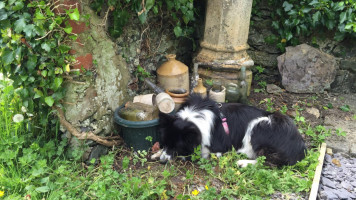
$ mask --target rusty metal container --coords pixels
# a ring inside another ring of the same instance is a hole
[[[175,59],[177,55],[173,54],[168,54],[166,57],[168,60],[160,66],[157,70],[157,79],[159,83],[160,86],[167,90],[176,89],[184,89],[188,91],[189,91],[189,71],[187,66],[183,63]]]

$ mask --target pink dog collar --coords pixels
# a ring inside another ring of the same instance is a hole
[[[226,134],[229,135],[229,128],[227,122],[226,116],[221,112],[221,111],[220,109],[219,115],[222,122],[222,125]],[[221,103],[217,103],[218,107],[221,108],[222,106],[222,104]]]
[[[222,124],[226,134],[229,135],[229,129],[228,125],[226,121],[226,118],[223,118],[222,120]]]

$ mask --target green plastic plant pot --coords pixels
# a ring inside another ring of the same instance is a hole
[[[140,150],[148,150],[155,142],[159,141],[160,137],[158,128],[159,122],[159,120],[157,119],[146,121],[132,121],[126,120],[120,117],[119,115],[119,111],[123,108],[125,104],[123,104],[115,110],[114,116],[114,120],[117,125],[119,126],[120,130],[119,129],[120,134],[123,138],[127,146],[132,147],[135,151]],[[147,135],[152,137],[152,142],[146,140]]]

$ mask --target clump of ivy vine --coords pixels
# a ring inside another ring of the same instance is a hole
[[[279,36],[273,35],[265,39],[267,43],[277,43],[277,47],[284,51],[287,45],[296,45],[300,43],[299,38],[301,36],[309,36],[314,33],[322,33],[328,31],[334,33],[334,40],[340,41],[348,37],[356,37],[356,0],[343,0],[339,1],[325,0],[290,0],[286,1],[282,0],[269,0],[268,5],[272,8],[277,8],[272,14],[273,21],[272,26],[277,32]],[[259,5],[260,0],[254,0],[254,6]],[[253,13],[258,15],[258,9],[255,8]]]
[[[77,8],[65,10],[65,12],[56,14],[55,11],[60,6],[53,3],[56,1],[35,1],[13,0],[0,1],[0,29],[1,33],[0,42],[0,72],[6,76],[13,80],[13,85],[17,90],[21,97],[23,104],[29,112],[34,113],[33,120],[35,120],[44,126],[48,125],[49,115],[52,110],[52,106],[58,106],[61,104],[65,94],[65,90],[63,86],[64,76],[69,73],[71,64],[76,60],[68,52],[70,48],[69,44],[78,37],[72,33],[72,26],[71,28],[67,20],[79,20],[80,16],[79,12]]]
[[[196,9],[194,7],[193,0],[182,0],[178,1],[172,0],[127,0],[123,1],[109,0],[93,0],[89,6],[99,14],[103,9],[103,8],[107,8],[106,14],[110,14],[109,18],[113,19],[108,29],[111,36],[116,38],[121,35],[125,26],[133,15],[136,15],[142,24],[147,22],[147,18],[149,13],[151,12],[155,15],[160,15],[164,10],[168,13],[174,27],[173,30],[176,37],[186,37],[191,39],[192,35],[194,31],[194,25]]]

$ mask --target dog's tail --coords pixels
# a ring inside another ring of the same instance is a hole
[[[306,148],[305,143],[297,128],[292,119],[277,112],[271,114],[268,116],[269,120],[268,122],[262,122],[257,125],[256,126],[253,131],[253,135],[251,139],[251,143],[255,152],[259,155],[263,155],[266,156],[266,160],[275,164],[280,165],[293,165],[304,158],[307,152]]]

